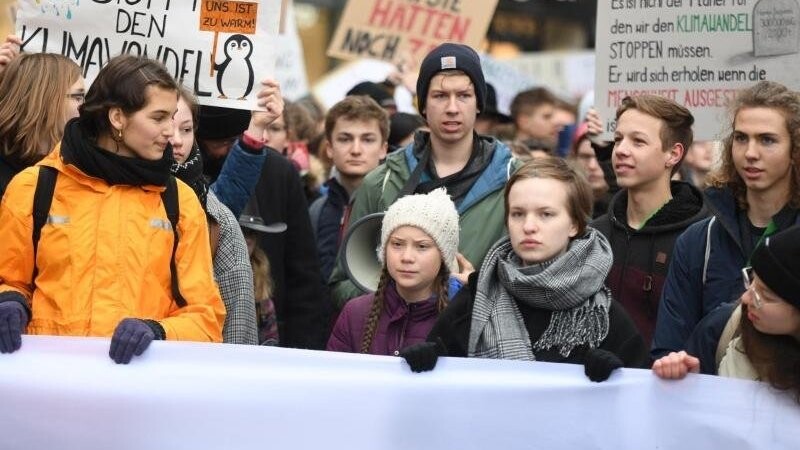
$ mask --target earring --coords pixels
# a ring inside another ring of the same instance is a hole
[[[116,134],[115,136],[112,132],[112,138],[117,142],[122,142],[123,140],[123,134],[122,129],[116,130],[115,128]]]

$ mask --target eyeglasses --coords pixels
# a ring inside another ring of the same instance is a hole
[[[753,284],[754,272],[752,267],[743,267],[742,270],[742,275],[745,291],[752,291],[753,299],[753,305],[756,309],[760,309],[763,305],[763,303],[760,295]]]
[[[79,93],[68,93],[66,96],[80,104],[81,104],[85,102],[85,93]]]

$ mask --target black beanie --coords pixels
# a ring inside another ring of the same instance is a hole
[[[752,268],[766,286],[787,302],[800,309],[800,225],[796,225],[766,238],[763,243],[754,252],[751,259]]]
[[[200,106],[198,110],[198,124],[196,134],[196,139],[206,139],[213,140],[224,139],[239,136],[248,128],[251,116],[250,110],[242,110],[229,108],[209,106]]]
[[[426,123],[424,119],[420,116],[413,114],[399,112],[390,117],[390,131],[388,139],[388,144],[393,147],[397,147],[400,142],[420,128],[425,126]]]
[[[486,95],[486,86],[479,55],[470,47],[462,44],[444,43],[435,48],[426,56],[421,65],[417,82],[417,96],[418,110],[424,115],[427,96],[431,79],[439,72],[446,70],[459,70],[465,73],[471,80],[474,86],[477,103],[477,108],[479,112],[484,110]]]
[[[377,83],[366,81],[357,84],[346,93],[346,96],[363,95],[368,96],[374,100],[383,108],[391,107],[396,108],[396,103],[391,93],[383,86]]]

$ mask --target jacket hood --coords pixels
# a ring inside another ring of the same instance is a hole
[[[648,234],[656,234],[684,228],[708,215],[708,209],[705,204],[702,192],[694,186],[689,183],[681,181],[671,181],[672,199],[663,206],[655,215],[650,218],[642,229],[634,230],[627,224],[627,189],[620,190],[613,196],[609,205],[608,213],[614,226],[627,229],[632,232]]]
[[[479,202],[488,195],[504,186],[512,170],[511,166],[512,158],[511,151],[505,144],[493,137],[473,134],[479,145],[483,146],[486,150],[492,152],[492,156],[488,165],[477,179],[457,209],[460,214]],[[418,161],[414,154],[414,148],[420,146],[430,146],[430,133],[418,131],[415,135],[415,140],[397,153],[402,155],[406,163],[405,173],[411,173],[416,168]],[[389,157],[387,161],[389,167],[395,169],[389,162],[394,159],[396,164],[398,159]]]
[[[704,191],[705,202],[711,214],[717,217],[717,219],[733,227],[738,227],[737,219],[737,215],[739,208],[736,200],[733,194],[729,189],[710,187]]]

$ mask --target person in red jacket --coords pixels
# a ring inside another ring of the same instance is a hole
[[[346,304],[338,318],[327,346],[327,350],[334,351],[398,356],[404,347],[424,341],[448,300],[449,274],[458,272],[456,258],[459,236],[459,219],[454,204],[442,188],[427,194],[406,196],[395,202],[388,210],[383,219],[378,257],[382,265],[382,273],[376,292],[357,297]]]

